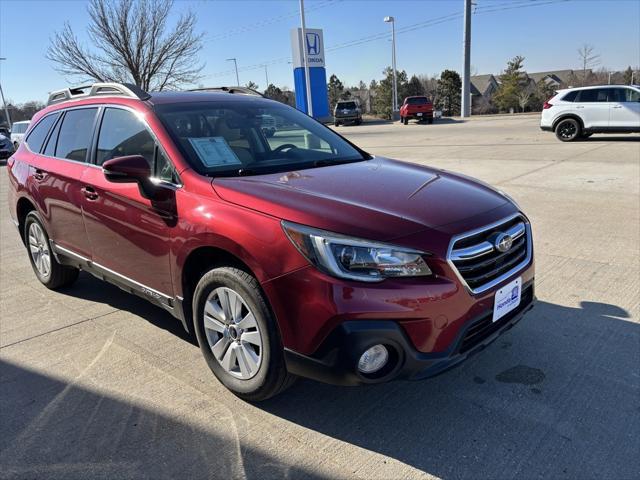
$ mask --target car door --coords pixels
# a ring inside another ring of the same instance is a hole
[[[41,209],[49,235],[56,247],[86,258],[90,258],[90,249],[81,211],[83,198],[81,178],[87,169],[92,169],[87,164],[89,148],[91,144],[98,107],[70,109],[60,114],[40,154],[34,156],[30,166],[31,170],[30,175],[36,186],[37,192],[36,196],[41,203]]]
[[[135,113],[127,109],[108,106],[103,111],[95,147],[94,163],[98,168],[109,159],[131,155],[143,155],[151,165],[157,180],[171,194],[161,202],[143,197],[136,183],[113,183],[108,181],[100,168],[88,169],[82,179],[84,187],[89,194],[83,198],[83,212],[94,264],[117,276],[154,300],[167,301],[174,296],[170,272],[171,239],[176,222],[175,190],[177,186],[177,176],[165,153],[158,145],[150,129]]]
[[[636,90],[631,88],[617,87],[609,89],[614,93],[613,101],[611,105],[610,116],[610,127],[613,129],[640,129],[640,90]]]
[[[574,103],[574,107],[577,114],[582,118],[585,129],[598,129],[602,128],[606,129],[609,125],[610,108],[611,104],[608,99],[608,88],[590,88],[579,91]]]

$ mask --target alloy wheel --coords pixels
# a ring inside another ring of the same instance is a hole
[[[259,327],[254,314],[240,295],[235,291],[226,287],[219,287],[212,291],[206,301],[204,311],[204,325],[207,341],[215,358],[226,372],[236,377],[244,380],[249,379],[256,375],[261,365],[263,353],[262,338]]]
[[[42,228],[39,224],[34,222],[29,227],[28,240],[30,253],[34,264],[36,268],[42,277],[47,277],[51,271],[51,259],[49,247],[46,237]]]
[[[559,133],[561,137],[567,139],[571,138],[576,135],[577,129],[577,128],[575,124],[571,122],[565,122],[559,126]]]

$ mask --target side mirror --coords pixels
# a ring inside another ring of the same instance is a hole
[[[105,177],[108,181],[116,183],[138,183],[142,195],[147,198],[153,198],[155,189],[154,185],[151,181],[151,169],[146,159],[140,155],[133,155],[114,158],[106,161],[102,166]]]

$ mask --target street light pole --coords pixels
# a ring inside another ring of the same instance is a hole
[[[266,84],[265,89],[268,88],[269,84],[268,73],[267,69],[267,65],[265,63],[264,66]]]
[[[307,114],[313,118],[313,108],[311,95],[310,74],[308,59],[306,29],[304,6],[304,0],[299,0],[300,9],[301,27],[302,41],[303,57],[305,78],[306,96]]]
[[[461,100],[461,117],[469,117],[471,112],[470,97],[470,57],[471,35],[471,12],[472,0],[464,0],[464,21],[463,44],[463,68]]]
[[[392,31],[392,59],[393,81],[392,104],[392,120],[395,113],[398,109],[398,97],[397,86],[396,63],[395,33],[395,18],[392,16],[388,16],[384,18],[384,22],[391,23]]]
[[[9,112],[4,96],[2,88],[0,82],[0,96],[2,100],[4,109],[5,111],[6,120],[8,124],[8,128],[11,129],[11,125],[12,125],[10,116]],[[0,57],[0,61],[5,60],[7,59],[3,57]]]
[[[228,61],[232,61],[234,62],[237,86],[239,87],[240,85],[239,77],[238,73],[237,60],[236,58],[230,58],[226,60]]]

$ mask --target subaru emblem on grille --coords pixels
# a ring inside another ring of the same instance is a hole
[[[500,233],[497,237],[494,243],[495,248],[500,252],[506,252],[512,247],[513,241],[512,237],[509,235],[504,233]]]

